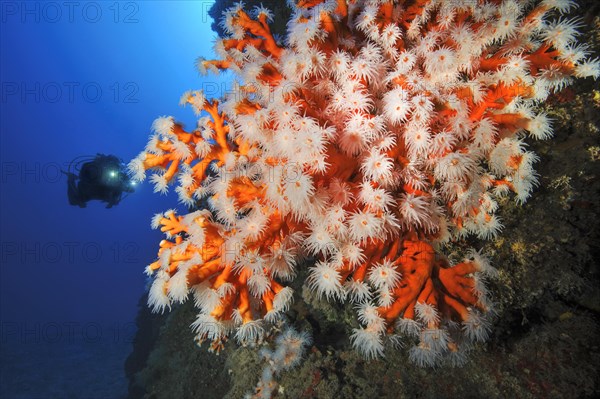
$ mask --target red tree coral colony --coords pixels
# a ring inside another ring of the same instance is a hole
[[[274,322],[289,308],[293,293],[284,283],[294,278],[298,255],[315,257],[306,282],[321,298],[356,302],[361,325],[350,337],[357,348],[369,358],[383,355],[385,337],[410,336],[415,343],[408,355],[418,365],[433,365],[444,359],[457,364],[474,341],[484,340],[490,331],[490,304],[483,281],[495,271],[478,251],[471,251],[463,262],[454,265],[439,253],[448,240],[473,235],[484,239],[494,237],[503,226],[495,214],[498,198],[514,192],[517,202],[525,202],[536,183],[535,154],[526,150],[524,138],[546,139],[552,135],[549,117],[535,111],[535,105],[570,83],[574,77],[599,76],[599,60],[589,60],[586,47],[576,43],[577,22],[558,18],[575,5],[570,1],[463,1],[306,0],[294,5],[285,45],[275,40],[269,28],[270,12],[262,7],[246,13],[242,4],[226,11],[222,22],[229,36],[214,45],[220,60],[197,60],[201,72],[231,69],[239,78],[235,91],[222,100],[205,98],[201,90],[184,93],[180,104],[191,106],[199,118],[197,127],[189,132],[169,116],[156,119],[147,149],[129,164],[132,173],[141,181],[149,169],[156,191],[165,192],[173,183],[183,205],[192,206],[204,198],[209,208],[178,216],[172,209],[155,217],[152,224],[168,236],[160,243],[159,258],[146,269],[155,278],[149,293],[149,305],[159,312],[192,295],[200,313],[192,326],[199,342],[210,340],[215,350],[232,331],[242,344],[262,339],[266,324]]]

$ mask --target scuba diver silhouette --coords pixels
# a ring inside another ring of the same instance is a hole
[[[98,154],[94,157],[77,157],[71,162],[67,171],[62,171],[67,177],[67,192],[70,205],[76,205],[82,208],[86,207],[89,200],[99,200],[107,203],[106,208],[110,208],[119,203],[123,197],[123,193],[133,193],[135,184],[131,178],[127,174],[125,165],[120,159],[113,155]]]

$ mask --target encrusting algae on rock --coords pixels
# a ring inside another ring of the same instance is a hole
[[[354,346],[369,359],[384,355],[384,340],[416,342],[409,350],[409,358],[420,366],[433,366],[444,360],[460,365],[473,342],[487,339],[493,307],[483,283],[496,272],[481,253],[473,249],[462,262],[454,264],[441,254],[443,243],[472,235],[485,240],[496,236],[503,226],[496,214],[498,199],[513,194],[518,203],[525,202],[538,181],[533,166],[538,157],[526,149],[525,138],[548,139],[552,134],[550,117],[534,110],[536,105],[572,82],[574,77],[599,77],[599,60],[589,60],[587,47],[576,42],[578,23],[559,17],[575,5],[563,0],[534,2],[498,1],[314,1],[295,4],[285,45],[276,41],[269,28],[270,11],[260,6],[248,14],[241,4],[226,11],[222,24],[230,36],[215,43],[220,60],[197,60],[201,72],[230,69],[240,77],[236,92],[221,100],[205,98],[201,90],[184,93],[180,103],[191,106],[199,118],[197,128],[188,132],[170,116],[156,119],[147,149],[129,164],[131,172],[141,181],[150,169],[155,191],[163,193],[173,184],[182,204],[191,208],[206,200],[209,208],[181,215],[172,210],[156,215],[152,224],[168,236],[160,244],[158,260],[146,269],[155,278],[149,293],[149,306],[160,312],[192,296],[200,312],[192,326],[199,342],[208,340],[217,351],[231,333],[243,344],[262,340],[267,324],[278,321],[290,306],[294,291],[284,283],[295,277],[299,256],[313,257],[306,284],[322,298],[356,303],[360,324],[351,337]]]

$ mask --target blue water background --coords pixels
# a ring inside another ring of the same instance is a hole
[[[1,257],[0,276],[0,398],[116,398],[125,396],[127,387],[122,365],[131,348],[138,302],[146,286],[144,267],[155,259],[161,233],[149,229],[152,214],[172,207],[177,203],[175,192],[163,197],[152,193],[152,186],[146,182],[114,209],[105,209],[101,203],[90,203],[85,210],[67,205],[66,180],[59,171],[79,155],[114,154],[128,161],[144,148],[154,118],[170,114],[192,129],[196,120],[191,110],[177,106],[184,90],[204,88],[211,97],[226,89],[228,77],[199,77],[193,65],[198,54],[211,58],[214,38],[207,11],[214,1],[190,1],[86,2],[1,2],[0,50],[2,91],[0,120],[1,167],[0,226]]]

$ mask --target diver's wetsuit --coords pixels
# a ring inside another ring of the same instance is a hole
[[[88,201],[93,200],[99,200],[107,203],[107,208],[110,208],[120,202],[123,191],[132,192],[133,190],[128,184],[129,180],[126,174],[121,171],[122,168],[120,160],[115,156],[98,154],[93,160],[83,164],[78,176],[70,172],[64,172],[67,176],[69,204],[81,207],[86,207]]]

